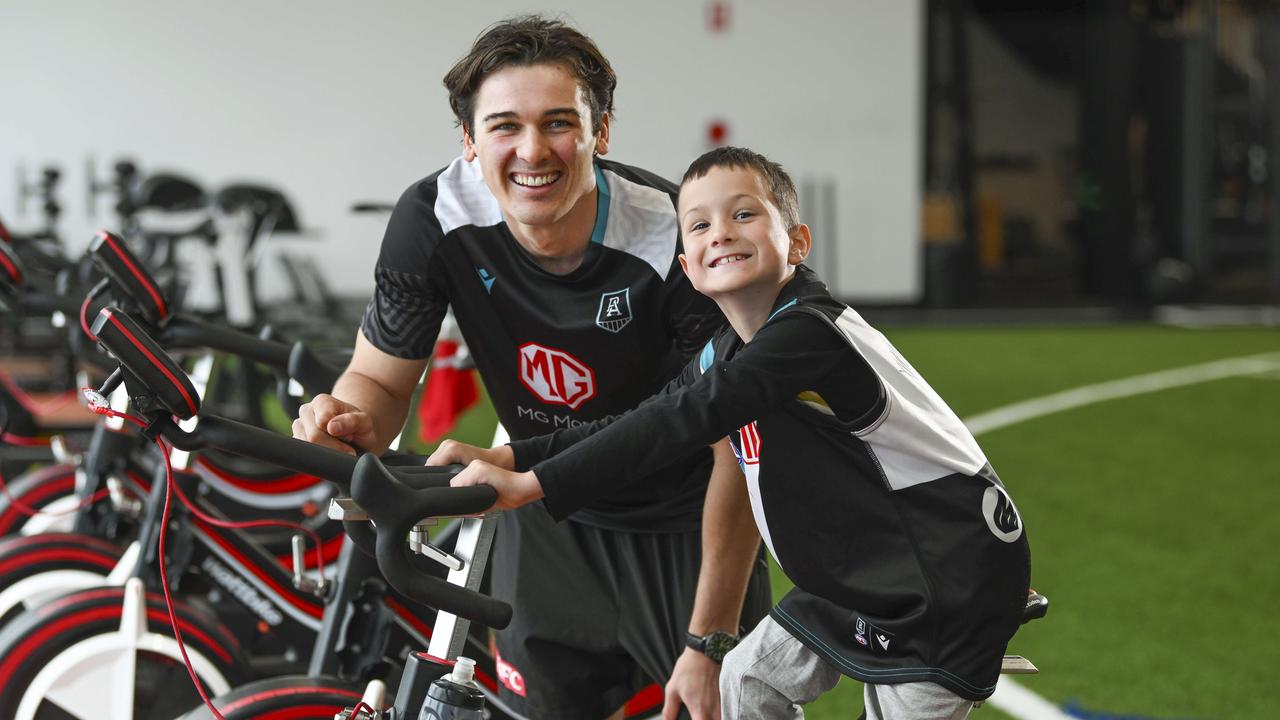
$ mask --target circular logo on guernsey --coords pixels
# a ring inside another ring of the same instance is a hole
[[[1007,543],[1014,543],[1022,535],[1022,521],[1012,501],[1004,490],[998,486],[992,484],[984,493],[982,501],[982,512],[990,530],[1000,540]]]

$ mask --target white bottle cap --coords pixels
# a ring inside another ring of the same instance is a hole
[[[472,683],[474,676],[475,660],[461,656],[460,655],[457,660],[451,675],[451,679],[455,682],[461,684]]]

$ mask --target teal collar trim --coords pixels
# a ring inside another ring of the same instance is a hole
[[[595,224],[591,238],[592,243],[601,244],[603,243],[607,226],[610,202],[611,198],[608,185],[600,167],[597,163],[594,167],[595,171],[597,190],[597,214]]]
[[[797,299],[793,299],[779,307],[770,315],[766,322],[773,319],[777,315],[784,310],[796,304],[797,304]]]

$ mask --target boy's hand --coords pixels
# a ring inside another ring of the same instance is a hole
[[[491,509],[500,510],[510,510],[540,499],[545,496],[540,483],[533,471],[521,473],[506,470],[481,460],[474,460],[461,472],[452,479],[450,484],[454,487],[461,487],[477,485],[490,485],[498,491],[498,499]]]
[[[318,394],[312,401],[301,406],[299,410],[299,416],[292,424],[292,437],[355,455],[355,450],[352,445],[367,449],[376,442],[372,418],[357,407],[327,394]]]
[[[492,448],[484,448],[463,443],[452,440],[445,440],[438,447],[427,459],[425,464],[431,466],[441,466],[455,463],[467,465],[476,460],[481,460],[504,470],[514,470],[514,455],[510,445],[502,445]]]

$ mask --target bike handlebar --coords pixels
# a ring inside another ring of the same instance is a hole
[[[512,611],[508,604],[416,571],[406,540],[411,528],[426,517],[474,514],[488,509],[497,499],[492,487],[451,488],[448,483],[461,466],[442,468],[418,466],[388,467],[370,453],[357,460],[344,453],[217,416],[202,416],[193,430],[181,430],[168,415],[186,419],[198,413],[199,399],[185,374],[138,324],[117,308],[104,308],[92,328],[101,343],[124,367],[131,377],[125,381],[142,385],[129,388],[136,401],[154,397],[154,402],[138,402],[139,407],[154,415],[151,429],[162,434],[182,450],[221,449],[327,479],[348,490],[377,525],[373,552],[386,579],[400,592],[429,606],[500,629],[509,623]]]
[[[352,497],[373,519],[376,529],[376,559],[388,582],[403,595],[416,598],[431,598],[428,604],[438,609],[500,629],[509,625],[513,610],[509,604],[417,571],[405,537],[424,516],[479,514],[492,506],[497,500],[497,492],[490,486],[451,488],[448,482],[462,467],[438,468],[406,472],[406,468],[388,468],[375,455],[367,454],[358,459],[351,483]]]
[[[160,287],[141,262],[127,247],[124,241],[119,236],[104,230],[99,232],[89,247],[88,252],[95,266],[109,277],[114,287],[127,296],[151,325],[158,325],[170,316],[171,308]]]

